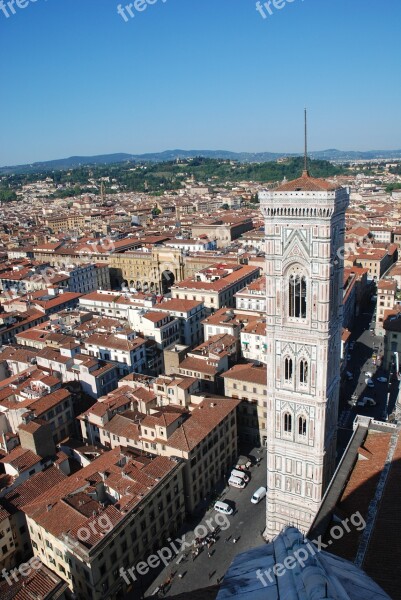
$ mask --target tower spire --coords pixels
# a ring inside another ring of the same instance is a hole
[[[308,159],[307,152],[307,110],[305,107],[304,112],[304,169],[303,176],[309,177],[309,174],[307,166],[307,157]]]

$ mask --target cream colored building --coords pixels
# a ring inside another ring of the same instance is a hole
[[[385,370],[389,371],[394,364],[394,372],[399,375],[401,371],[400,363],[401,361],[401,311],[399,305],[396,308],[385,311],[383,321],[383,327],[385,334],[384,341],[383,366]]]
[[[90,223],[91,219],[89,215],[88,216],[77,214],[73,214],[71,215],[66,215],[59,217],[51,217],[46,220],[46,225],[51,229],[53,233],[57,233],[61,231],[80,230],[86,225]]]
[[[183,523],[185,512],[182,460],[158,456],[151,459],[117,447],[96,459],[69,479],[58,484],[24,508],[26,515],[34,555],[66,582],[77,600],[120,600],[129,587],[120,571],[134,567],[158,549],[168,545],[168,538],[174,536]]]
[[[0,571],[3,569],[9,570],[15,564],[13,559],[15,552],[15,538],[16,536],[12,528],[11,515],[3,506],[0,506]]]
[[[241,347],[241,354],[245,359],[263,363],[266,364],[267,360],[267,350],[268,340],[266,332],[266,320],[264,319],[252,321],[245,325],[240,335]]]
[[[163,247],[154,247],[150,250],[145,249],[128,251],[113,251],[113,240],[107,240],[107,244],[102,247],[87,245],[79,249],[73,248],[69,249],[64,247],[52,252],[38,248],[34,253],[37,260],[50,261],[52,265],[60,265],[70,262],[77,264],[88,263],[107,264],[110,270],[110,277],[113,285],[124,284],[130,288],[145,292],[162,293],[171,287],[175,283],[185,278],[185,266],[183,253],[179,250]],[[131,240],[133,245],[136,241],[140,246],[140,239]]]
[[[253,282],[248,286],[235,294],[236,304],[237,310],[256,315],[264,316],[266,312],[266,277],[262,276]]]
[[[110,394],[110,401],[107,397],[80,416],[82,436],[85,442],[96,443],[109,448],[114,448],[120,446],[137,449],[154,454],[183,459],[185,463],[184,473],[186,505],[188,512],[193,512],[206,494],[213,490],[218,480],[222,478],[235,460],[237,455],[237,408],[239,400],[219,397],[205,394],[201,396],[186,396],[185,392],[169,394],[172,382],[159,377],[155,383],[155,391],[135,390],[130,391],[123,387]],[[191,378],[181,378],[190,388],[195,384]]]
[[[172,297],[187,300],[195,300],[203,302],[208,314],[210,314],[224,307],[235,307],[235,301],[234,295],[253,281],[259,277],[260,269],[242,265],[234,265],[230,263],[225,265],[214,266],[204,269],[195,274],[193,278],[182,281],[173,286],[171,290]]]
[[[119,253],[111,253],[108,260],[109,266],[111,270],[111,274],[114,279],[120,280],[126,283],[130,288],[145,292],[152,292],[161,294],[168,290],[175,282],[181,281],[184,277],[185,270],[183,253],[179,250],[171,248],[155,247],[149,252],[142,251]]]
[[[228,397],[241,400],[241,403],[238,408],[238,434],[243,442],[257,446],[266,444],[266,434],[267,428],[273,425],[268,422],[267,407],[267,372],[266,365],[257,365],[250,363],[236,365],[222,375],[224,382],[224,394]]]
[[[377,287],[376,323],[376,335],[383,335],[384,332],[383,325],[384,312],[394,308],[397,289],[397,282],[394,280],[383,279],[378,282]]]

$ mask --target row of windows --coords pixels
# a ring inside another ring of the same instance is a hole
[[[233,389],[241,389],[241,385],[236,384],[238,383],[233,383]],[[249,392],[250,391],[255,394],[259,392],[258,391],[256,387],[253,387],[252,390],[250,388]],[[242,385],[242,390],[245,391],[249,391],[247,385]],[[263,389],[263,395],[267,395],[267,389]]]
[[[292,433],[293,429],[293,416],[288,412],[283,415],[284,432],[288,433]],[[307,436],[307,419],[301,415],[298,419],[297,427],[298,429],[298,435],[303,436]]]
[[[307,359],[301,359],[298,366],[298,379],[300,384],[307,385],[309,382],[309,365]],[[289,357],[285,357],[284,362],[284,379],[286,383],[292,383],[293,377],[293,359]]]

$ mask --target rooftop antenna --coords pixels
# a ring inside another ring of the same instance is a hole
[[[305,107],[304,112],[304,173],[302,173],[306,176],[310,176],[309,175],[307,167],[307,110]]]

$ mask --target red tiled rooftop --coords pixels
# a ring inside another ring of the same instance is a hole
[[[0,463],[9,464],[13,467],[20,473],[24,472],[40,462],[41,457],[37,455],[30,450],[27,450],[19,446],[15,448],[7,455],[4,458],[0,459]]]
[[[333,191],[340,188],[341,186],[337,184],[332,183],[324,179],[319,179],[311,177],[307,171],[304,171],[301,177],[292,181],[287,182],[282,184],[274,190],[277,192],[308,191],[317,191],[315,192],[324,191]]]
[[[401,433],[396,431],[397,443],[381,499],[374,517],[375,519],[373,530],[368,545],[363,566],[364,571],[378,583],[393,599],[400,598],[398,581],[394,571],[395,566],[401,563],[401,546],[400,542],[401,528],[401,516],[399,508],[401,503],[401,488],[399,484],[401,476]],[[359,452],[359,458],[352,471],[345,489],[335,511],[341,519],[359,512],[366,523],[368,516],[368,509],[375,496],[381,476],[387,460],[391,441],[394,431],[386,432],[375,431],[370,429],[364,443]],[[350,529],[341,539],[325,538],[330,540],[330,552],[354,562],[364,529],[358,531],[356,527],[350,525]]]
[[[267,369],[266,365],[255,366],[254,364],[250,363],[244,364],[238,364],[233,367],[221,375],[223,378],[232,379],[238,381],[253,383],[261,385],[267,386]]]
[[[64,592],[68,589],[66,583],[53,571],[49,569],[39,560],[39,568],[35,568],[36,563],[33,563],[33,568],[28,571],[28,575],[16,579],[16,581],[12,580],[12,587],[5,580],[0,583],[0,596],[2,600],[31,600],[35,599],[46,600],[52,600],[53,598],[64,597]]]

